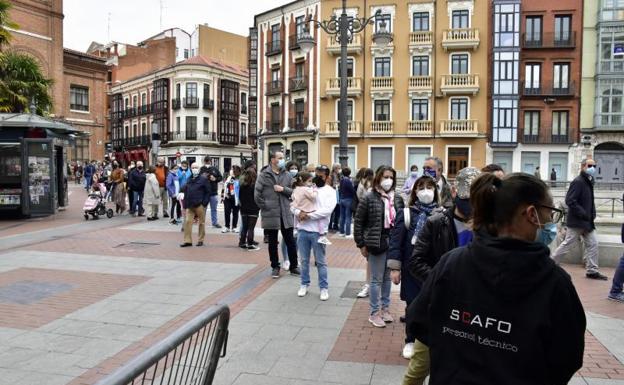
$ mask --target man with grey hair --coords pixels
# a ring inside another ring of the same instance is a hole
[[[598,259],[598,243],[596,238],[594,221],[596,217],[596,212],[594,200],[594,175],[596,171],[596,162],[592,159],[583,159],[581,163],[581,168],[580,175],[575,178],[571,183],[566,195],[565,202],[568,208],[566,223],[567,229],[565,238],[562,242],[552,254],[551,257],[556,263],[560,262],[561,258],[575,247],[579,237],[582,237],[585,245],[585,253],[584,258],[586,266],[586,279],[607,280],[608,278],[599,272]]]
[[[169,217],[168,212],[169,200],[168,193],[166,187],[166,179],[169,174],[169,170],[165,163],[165,157],[157,157],[157,164],[155,168],[155,175],[159,184],[160,201],[162,202],[163,216],[165,218]]]
[[[427,175],[431,177],[436,180],[438,187],[439,195],[440,199],[440,203],[443,207],[448,208],[453,207],[453,198],[451,192],[451,188],[442,173],[443,171],[443,163],[441,159],[437,157],[429,157],[425,159],[423,166],[423,175]]]

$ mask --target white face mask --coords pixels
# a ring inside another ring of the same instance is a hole
[[[199,175],[200,170],[196,168],[192,168],[194,169],[191,169],[192,175],[196,177],[197,176]]]
[[[392,188],[393,184],[393,179],[391,178],[386,178],[381,181],[380,184],[383,190],[387,192]]]
[[[424,204],[430,204],[433,202],[434,196],[434,190],[430,189],[425,189],[417,191],[417,196],[419,201]]]

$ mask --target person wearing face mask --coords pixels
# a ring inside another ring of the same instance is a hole
[[[208,179],[211,186],[210,208],[211,218],[211,223],[213,228],[221,228],[221,226],[218,222],[217,207],[219,202],[218,193],[219,183],[223,180],[223,176],[217,167],[212,164],[212,159],[208,156],[204,156],[204,165],[200,168],[200,172],[204,177]]]
[[[126,208],[126,192],[124,180],[124,171],[119,165],[116,160],[112,162],[112,170],[110,178],[111,178],[113,192],[112,195],[116,208],[116,213],[121,214]]]
[[[155,175],[157,179],[159,186],[159,195],[160,202],[162,206],[163,217],[168,219],[169,215],[168,213],[169,201],[169,195],[166,186],[166,181],[169,174],[169,167],[165,165],[165,157],[158,157],[157,162],[155,169]]]
[[[199,237],[196,246],[203,246],[205,234],[205,220],[206,208],[210,202],[211,190],[211,186],[207,178],[200,174],[200,166],[196,163],[191,164],[191,177],[184,186],[180,188],[180,193],[177,198],[183,200],[186,211],[184,225],[183,229],[184,233],[184,241],[179,247],[187,247],[192,246],[192,228],[194,217],[198,217],[199,229]]]
[[[337,163],[332,166],[331,178],[332,179],[330,184],[334,189],[336,196],[336,201],[337,203],[331,217],[329,227],[329,231],[334,233],[340,231],[340,217],[341,211],[339,203],[341,198],[339,193],[339,189],[340,183],[342,179],[342,169],[341,164]]]
[[[238,232],[238,227],[239,205],[236,193],[238,191],[239,179],[241,172],[241,168],[237,165],[233,165],[228,177],[225,182],[221,194],[221,199],[224,205],[224,210],[225,226],[221,232],[223,233],[234,232]]]
[[[438,198],[437,185],[434,179],[428,176],[422,176],[415,181],[409,195],[407,207],[397,212],[396,223],[390,234],[390,245],[388,253],[387,266],[391,271],[390,276],[394,284],[401,284],[400,291],[400,298],[409,306],[417,296],[420,291],[421,283],[408,272],[408,263],[419,235],[427,220],[438,206]],[[405,344],[402,353],[404,358],[410,359],[414,351],[415,336],[410,334],[406,328]]]
[[[370,315],[368,320],[375,327],[385,327],[386,322],[393,322],[393,318],[389,311],[391,283],[390,278],[390,270],[387,266],[387,254],[389,247],[390,232],[395,225],[397,211],[402,210],[404,206],[403,199],[395,193],[396,181],[396,172],[391,166],[380,166],[376,171],[372,186],[372,191],[368,192],[360,202],[356,212],[354,224],[354,239],[363,256],[367,259],[371,277],[369,291]]]
[[[256,181],[254,199],[261,211],[261,224],[268,239],[268,249],[272,272],[272,278],[276,279],[280,277],[280,263],[278,253],[278,233],[280,231],[288,249],[289,269],[291,275],[300,275],[296,245],[293,233],[294,217],[290,211],[290,199],[292,192],[292,178],[289,172],[285,169],[286,163],[282,152],[278,151],[270,153],[270,164],[259,172]]]
[[[582,365],[586,324],[584,310],[569,275],[549,258],[550,227],[562,218],[562,211],[553,208],[553,200],[548,187],[543,181],[530,174],[514,173],[501,180],[491,173],[485,173],[472,183],[470,192],[475,238],[469,246],[457,248],[443,256],[432,272],[410,309],[408,324],[419,342],[429,347],[431,375],[429,385],[448,384],[542,384],[565,385]],[[412,384],[411,364],[403,384]]]
[[[136,164],[136,167],[131,170],[128,176],[128,184],[130,189],[133,193],[132,205],[130,208],[130,213],[134,216],[138,215],[140,217],[144,216],[143,201],[143,197],[146,180],[146,175],[143,169],[143,162],[139,160]]]
[[[594,177],[596,170],[596,162],[592,159],[583,159],[581,163],[581,169],[580,174],[571,182],[565,198],[565,202],[568,208],[566,223],[567,228],[565,238],[553,253],[551,257],[558,265],[563,256],[573,249],[576,245],[579,237],[582,237],[585,245],[585,253],[583,257],[586,265],[586,279],[606,280],[609,278],[599,272],[598,258],[599,256],[598,243],[596,237],[595,226],[596,210],[594,200],[594,185],[595,181]]]
[[[403,187],[402,192],[408,199],[412,191],[412,188],[414,184],[418,178],[418,166],[413,164],[410,168],[410,173],[405,181],[405,183]]]
[[[300,166],[299,163],[293,160],[291,160],[286,163],[285,167],[289,172],[292,178],[293,183],[290,187],[294,190],[295,180],[300,170]],[[282,269],[286,271],[290,270],[290,262],[288,254],[288,248],[282,237],[280,244],[280,249],[282,257]],[[297,231],[296,226],[293,229],[293,237],[296,245],[297,241]],[[294,198],[291,196],[291,200]]]
[[[439,205],[446,208],[451,208],[453,205],[453,197],[451,191],[451,187],[442,173],[443,171],[443,163],[441,159],[437,157],[429,157],[425,159],[423,166],[423,175],[429,175],[437,182],[440,199]]]

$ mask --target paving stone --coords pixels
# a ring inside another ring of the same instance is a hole
[[[44,373],[33,372],[28,374],[17,382],[12,385],[43,385],[41,384],[50,385],[65,385],[72,380],[73,376],[68,376]]]
[[[255,352],[249,352],[241,351],[234,355],[229,357],[222,367],[223,369],[237,371],[241,373],[262,374],[267,374],[272,368],[279,358],[276,356],[262,356]]]
[[[374,365],[370,364],[343,362],[327,361],[321,371],[319,380],[322,382],[335,381],[347,384],[368,385],[371,381]]]
[[[311,380],[319,380],[320,373],[325,364],[325,360],[316,360],[308,359],[304,360],[294,357],[286,357],[278,360],[273,367],[269,374],[272,376],[296,379]]]
[[[286,325],[281,325],[265,324],[258,332],[258,336],[275,339],[293,340],[299,334],[302,329],[301,327]]]
[[[302,327],[300,333],[295,337],[295,342],[299,343],[304,342],[316,342],[325,343],[332,346],[338,335],[338,331],[333,329],[329,329],[314,327]]]
[[[264,375],[258,375],[243,373],[235,380],[234,385],[291,385],[292,383],[291,379],[276,377],[272,377]]]
[[[374,367],[370,384],[371,385],[401,384],[402,383],[407,366],[407,360],[405,366],[387,365],[375,364]]]

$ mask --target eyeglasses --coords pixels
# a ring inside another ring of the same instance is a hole
[[[558,223],[562,220],[564,215],[564,211],[558,208],[546,205],[536,205],[543,208],[551,209],[551,219],[553,223]]]

